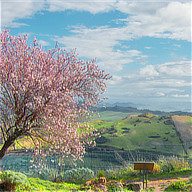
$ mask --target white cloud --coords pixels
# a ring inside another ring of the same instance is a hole
[[[159,76],[159,72],[155,69],[155,66],[151,65],[149,65],[145,66],[147,67],[141,68],[140,73],[141,76],[146,76],[146,78],[151,78],[155,76]]]
[[[133,32],[135,37],[147,36],[151,37],[164,38],[168,38],[180,40],[186,40],[191,41],[191,2],[150,2],[135,2],[131,3],[126,1],[119,1],[118,7],[120,11],[124,12],[132,15],[123,20],[127,23],[127,31]]]
[[[164,97],[165,95],[166,94],[162,92],[158,92],[157,91],[156,96],[160,97]]]
[[[179,44],[173,44],[174,47],[181,48],[181,45]]]
[[[109,72],[122,70],[124,65],[133,62],[133,59],[139,61],[137,62],[142,63],[146,60],[147,56],[142,54],[142,52],[135,50],[130,50],[128,47],[127,50],[121,50],[117,48],[113,48],[120,46],[120,40],[127,40],[127,36],[120,34],[121,28],[115,28],[101,27],[93,29],[89,29],[85,27],[81,26],[82,27],[76,27],[71,30],[74,35],[70,36],[66,36],[60,37],[55,38],[54,41],[58,41],[60,45],[61,43],[67,49],[77,48],[77,52],[82,56],[80,57],[85,57],[90,59],[94,58],[98,58],[98,64]]]
[[[43,9],[44,5],[44,1],[42,0],[28,0],[24,1],[16,0],[7,0],[1,2],[1,26],[4,27],[19,27],[27,24],[24,23],[16,22],[16,20],[24,18],[29,18],[39,11]]]
[[[188,94],[181,95],[177,94],[174,94],[176,95],[171,95],[172,97],[181,98],[189,98],[191,96]]]
[[[49,6],[48,10],[51,11],[59,11],[70,10],[83,11],[87,11],[93,14],[99,13],[102,12],[107,12],[110,10],[114,9],[115,4],[116,0],[106,0],[101,2],[100,0],[88,0],[84,1],[80,0],[67,1],[59,0],[56,1],[52,0],[48,0]]]
[[[88,0],[84,1],[78,0],[67,0],[63,1],[59,0],[56,1],[52,0],[43,1],[45,0],[3,0],[1,7],[1,26],[7,26],[18,27],[26,24],[18,21],[19,19],[30,18],[36,14],[43,10],[54,12],[55,11],[75,10],[78,11],[87,11],[93,14],[115,10],[125,13],[125,19],[118,20],[122,23],[121,27],[110,28],[109,26],[97,27],[91,29],[81,26],[71,28],[71,36],[54,37],[54,41],[58,41],[65,49],[78,48],[77,52],[82,56],[80,57],[91,58],[97,57],[100,66],[110,72],[117,72],[122,70],[125,65],[135,62],[138,64],[147,64],[146,59],[148,58],[141,51],[133,49],[126,45],[122,46],[120,41],[127,41],[145,36],[149,37],[166,38],[191,41],[191,2],[187,1],[181,1],[149,0],[151,2],[118,0],[107,0],[103,1],[97,0]],[[130,97],[141,97],[170,98],[168,97],[186,99],[190,98],[191,92],[191,61],[187,61],[183,60],[166,63],[158,65],[147,65],[142,67],[139,71],[121,75],[115,75],[108,85],[108,91],[113,98],[121,96],[127,99]],[[38,42],[44,46],[49,46],[48,42],[41,40]],[[175,43],[174,47],[181,47]],[[149,46],[144,49],[152,49]],[[119,49],[121,45],[124,50]]]
[[[143,68],[141,68],[139,73],[143,76],[146,76],[146,78],[151,78],[155,76],[168,77],[176,77],[174,78],[188,77],[192,76],[192,72],[191,74],[192,69],[192,65],[191,61],[178,61],[176,62],[169,62],[155,66],[153,65],[148,65]]]
[[[152,49],[152,47],[145,47],[145,49]]]
[[[173,78],[171,79],[167,77],[167,78],[164,77],[163,79],[163,77],[158,79],[154,79],[151,81],[146,81],[148,85],[149,86],[155,88],[160,88],[164,87],[171,88],[178,87],[176,88],[188,87],[192,84],[187,81],[186,80]]]
[[[114,6],[114,1],[106,1],[103,5],[103,10],[107,11],[107,7],[113,8],[132,15],[128,17],[123,27],[115,28],[110,28],[106,26],[93,29],[89,29],[83,26],[75,27],[71,30],[74,36],[67,36],[59,37],[55,39],[65,46],[65,48],[70,49],[75,47],[78,48],[78,52],[81,56],[89,58],[98,58],[98,64],[105,69],[111,72],[122,70],[124,65],[135,61],[141,64],[147,64],[147,56],[136,50],[128,50],[124,51],[115,49],[113,48],[119,46],[121,41],[126,41],[144,36],[163,38],[180,39],[191,41],[190,24],[190,3],[174,2],[160,2],[146,3],[122,1],[118,0]],[[179,76],[181,75],[185,76],[189,75],[190,70],[182,68],[179,64],[175,68],[167,64],[158,68],[154,68],[151,66],[147,66],[141,70],[140,74],[143,75],[149,74],[147,78],[152,78],[152,76],[158,76],[159,73]],[[79,10],[86,10],[92,12],[90,8],[95,2],[96,4],[100,1],[93,1],[92,5],[88,0],[87,6],[82,3],[82,7],[78,7]],[[56,2],[50,2],[52,6],[58,4],[66,5],[65,9],[72,9],[73,2],[64,3],[60,1]],[[96,7],[94,12],[100,12],[100,8]],[[65,8],[61,6],[57,9],[61,10]],[[56,8],[49,9],[56,12]],[[74,1],[78,5],[80,1]],[[146,47],[146,49],[150,49],[152,47]],[[73,8],[78,9],[75,5]]]
[[[49,46],[51,44],[49,42],[42,40],[38,40],[38,43],[43,46]]]
[[[192,72],[191,74],[192,69],[192,65],[191,61],[179,61],[177,62],[170,62],[163,64],[159,65],[157,68],[157,69],[159,73],[171,76],[183,77],[188,76],[188,77],[192,76]]]
[[[77,0],[69,1],[71,0],[56,0],[58,1],[50,0],[28,0],[24,1],[16,0],[8,0],[6,1],[2,1],[1,18],[2,18],[1,25],[6,26],[18,27],[27,24],[18,22],[18,19],[29,18],[38,12],[43,10],[52,11],[61,11],[70,10],[83,11],[87,11],[93,14],[104,12],[108,12],[113,10],[117,10],[122,12],[128,15],[126,19],[119,19],[125,22],[123,27],[114,29],[115,33],[119,33],[119,40],[123,40],[145,36],[161,38],[166,38],[186,40],[191,41],[191,1],[167,1],[169,2],[161,1],[153,1],[147,2],[137,1],[115,0],[107,0],[103,1],[97,0],[89,0],[85,1]]]
[[[152,65],[148,65],[142,68],[136,72],[129,73],[126,75],[118,76],[116,75],[108,85],[108,92],[110,92],[110,96],[112,100],[115,100],[116,92],[120,92],[121,99],[134,100],[137,98],[142,99],[148,100],[155,99],[164,99],[164,101],[170,101],[174,99],[178,99],[184,102],[188,101],[191,97],[191,88],[192,84],[191,79],[191,61],[179,61],[177,62],[173,62],[165,63],[158,65],[154,66]],[[159,100],[155,101],[158,102]]]
[[[111,80],[110,80],[108,84],[111,85],[116,85],[121,83],[122,81],[122,77],[121,76],[113,75]]]
[[[167,2],[163,1],[154,1],[156,2],[149,1],[145,2],[141,1],[131,1],[123,0],[119,0],[118,2],[117,0],[116,6],[117,10],[121,11],[122,12],[128,14],[133,14],[133,15],[137,13],[144,15],[145,14],[151,14],[151,15],[155,14],[156,10],[160,9],[162,6],[166,6],[167,4]]]

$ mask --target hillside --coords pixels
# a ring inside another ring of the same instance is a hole
[[[144,113],[146,114],[135,115],[131,115],[123,119],[115,121],[109,121],[109,122],[102,120],[93,121],[91,124],[96,128],[101,135],[102,136],[96,139],[97,147],[115,148],[120,149],[126,150],[141,149],[145,150],[156,151],[166,153],[178,154],[182,155],[191,151],[186,151],[183,144],[184,134],[180,134],[178,126],[176,127],[171,115],[161,116],[154,115],[150,113]]]
[[[151,113],[155,115],[162,116],[168,115],[172,115],[187,116],[192,115],[192,114],[188,112],[178,111],[167,112],[163,111],[154,111],[147,109],[138,109],[134,107],[127,107],[117,106],[113,106],[111,107],[105,107],[95,108],[92,110],[97,111],[100,115],[100,117],[95,117],[95,120],[99,120],[100,119],[108,121],[120,120],[122,118],[126,117],[126,116],[135,114],[136,115],[146,113]]]
[[[176,129],[179,134],[180,139],[187,153],[192,154],[192,117],[190,116],[182,116],[174,115],[172,118],[174,122]]]

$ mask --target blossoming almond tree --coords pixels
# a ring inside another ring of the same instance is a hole
[[[3,144],[0,153],[1,160],[8,148],[16,141],[20,138],[30,138],[34,145],[36,155],[37,154],[45,155],[45,150],[47,153],[54,152],[58,152],[64,155],[72,155],[74,159],[81,158],[85,151],[85,145],[90,144],[92,140],[93,133],[92,128],[85,123],[89,112],[89,107],[97,104],[100,99],[100,94],[104,92],[106,88],[106,80],[110,79],[109,75],[99,69],[94,60],[85,62],[76,58],[75,52],[68,52],[57,47],[52,50],[44,51],[37,43],[35,38],[31,46],[27,45],[27,36],[11,36],[8,30],[2,30],[0,37],[1,44],[0,77],[0,136]]]

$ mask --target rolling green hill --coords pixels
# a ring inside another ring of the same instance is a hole
[[[188,154],[192,154],[192,116],[181,116],[175,115],[172,117],[177,131],[179,134],[180,139],[182,142],[184,147]]]
[[[175,116],[173,115],[182,116],[191,116],[192,114],[191,112],[173,111],[174,112],[157,111],[153,111],[146,109],[139,109],[131,107],[125,107],[116,106],[112,107],[107,107],[97,108],[91,109],[96,112],[94,117],[92,118],[95,120],[115,121],[116,121],[126,117],[130,115],[137,115],[147,113],[149,113],[160,116],[164,116],[168,115]],[[97,115],[98,114],[100,115]]]
[[[131,150],[138,149],[154,151],[183,155],[187,152],[184,145],[180,134],[176,128],[173,120],[171,115],[164,116],[160,116],[154,115],[150,113],[144,113],[146,114],[135,115],[131,115],[120,120],[114,121],[97,120],[90,122],[97,130],[102,136],[96,139],[97,147],[116,148],[116,149]],[[115,115],[114,111],[111,117]]]

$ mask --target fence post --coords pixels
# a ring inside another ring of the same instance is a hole
[[[145,178],[145,165],[144,163],[143,176],[143,189],[144,191]]]
[[[91,152],[91,171],[93,167],[92,166],[92,149]]]

